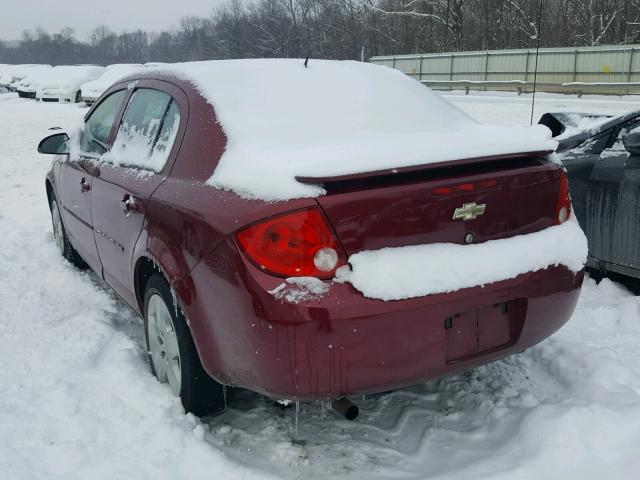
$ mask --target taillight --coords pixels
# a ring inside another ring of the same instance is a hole
[[[337,268],[346,264],[346,258],[332,231],[318,208],[311,208],[274,217],[244,229],[236,234],[236,239],[240,247],[253,262],[262,269],[277,276],[290,277],[311,276],[321,278],[332,278]]]
[[[567,173],[562,169],[560,172],[560,186],[555,211],[554,224],[557,225],[564,223],[570,216],[571,212],[571,203]]]

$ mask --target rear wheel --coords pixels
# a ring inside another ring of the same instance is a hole
[[[173,394],[180,397],[185,410],[199,416],[219,412],[225,409],[224,387],[210,377],[204,370],[199,359],[191,334],[180,309],[176,307],[168,283],[161,275],[155,274],[148,281],[145,292],[144,313],[145,334],[152,372],[162,384],[167,382]]]
[[[50,209],[52,220],[54,238],[58,250],[61,255],[75,266],[79,268],[86,268],[87,265],[70,243],[65,230],[56,198],[52,197],[50,205]]]

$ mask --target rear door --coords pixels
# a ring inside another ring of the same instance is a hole
[[[587,221],[585,230],[589,239],[591,255],[601,261],[630,269],[640,269],[640,157],[629,155],[621,141],[628,131],[640,126],[640,119],[635,119],[623,125],[613,136],[610,147],[603,150],[593,169],[589,181],[586,206]]]
[[[113,93],[104,99],[92,112],[85,124],[80,136],[80,149],[73,149],[67,161],[63,163],[60,172],[60,201],[62,205],[62,213],[66,230],[74,247],[91,268],[97,272],[101,272],[101,267],[94,238],[92,216],[92,190],[93,176],[99,171],[98,162],[100,157],[107,151],[107,147],[114,123],[125,96],[125,89]]]
[[[587,231],[587,224],[588,220],[586,211],[592,173],[595,167],[600,160],[600,155],[609,143],[613,133],[610,129],[594,136],[581,145],[568,151],[559,154],[563,164],[567,170],[572,202],[574,212],[583,230]]]
[[[138,83],[128,102],[110,152],[104,156],[99,173],[93,180],[93,198],[92,211],[97,249],[103,266],[103,277],[124,300],[132,305],[136,305],[131,262],[134,247],[143,227],[149,199],[154,191],[166,177],[177,151],[176,136],[183,133],[187,114],[181,111],[181,106],[187,102],[178,88],[163,82],[146,81]]]

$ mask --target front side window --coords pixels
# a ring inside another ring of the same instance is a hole
[[[117,165],[128,166],[159,172],[163,169],[174,142],[178,129],[180,118],[179,110],[175,102],[170,95],[160,91],[149,89],[138,89],[133,94],[125,112],[112,149],[103,159]]]
[[[125,89],[112,94],[103,101],[93,112],[86,122],[80,134],[79,140],[81,153],[90,156],[102,156],[108,149],[108,143],[109,135],[113,126],[115,118],[119,111],[122,102],[126,93]]]

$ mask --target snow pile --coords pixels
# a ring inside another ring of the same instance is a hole
[[[586,237],[574,218],[562,224],[534,233],[472,245],[434,244],[381,249],[376,251],[362,251],[348,258],[353,270],[341,269],[336,277],[336,281],[347,281],[367,297],[389,301],[419,297],[439,293],[444,293],[514,278],[525,273],[541,270],[554,265],[564,265],[575,273],[582,269],[586,260],[588,248]]]
[[[365,63],[311,60],[306,69],[303,60],[235,60],[185,63],[162,67],[157,70],[184,78],[192,82],[212,105],[228,139],[227,148],[209,182],[213,186],[232,190],[245,197],[267,200],[282,200],[323,195],[324,191],[319,187],[296,182],[295,176],[326,177],[492,155],[555,150],[557,144],[546,127],[503,127],[479,124],[435,93],[397,70]]]

